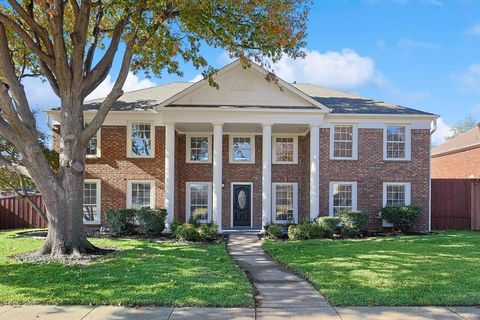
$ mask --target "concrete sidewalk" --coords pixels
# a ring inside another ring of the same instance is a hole
[[[125,319],[142,320],[206,319],[217,320],[227,320],[284,319],[293,320],[302,319],[335,320],[467,320],[480,320],[480,307],[370,307],[332,308],[336,314],[331,314],[327,309],[311,308],[296,308],[292,306],[284,308],[264,308],[260,307],[256,309],[238,308],[130,308],[111,306],[100,306],[96,307],[86,306],[56,306],[34,305],[25,305],[21,306],[0,306],[0,320],[58,320],[62,319],[75,320],[121,320]]]

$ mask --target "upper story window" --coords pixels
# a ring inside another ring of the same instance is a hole
[[[333,159],[356,160],[358,157],[358,129],[356,125],[352,124],[338,124],[334,125],[330,132],[330,158]]]
[[[273,146],[272,150],[273,156],[273,163],[281,164],[285,163],[286,164],[294,164],[298,163],[298,137],[293,137],[274,136],[273,139]]]
[[[207,182],[187,182],[186,200],[187,216],[187,221],[191,218],[195,219],[199,222],[208,223],[211,219],[211,206],[212,190],[211,183]]]
[[[403,125],[387,125],[384,130],[384,160],[410,160],[410,127]]]
[[[276,223],[298,222],[298,183],[272,183],[272,192],[273,194],[272,199],[273,221]]]
[[[101,132],[101,128],[100,128],[95,136],[92,137],[89,142],[86,149],[86,154],[87,158],[91,158],[100,157],[100,146]]]
[[[84,184],[83,210],[83,220],[84,224],[100,224],[101,221],[100,216],[100,180],[94,179],[85,179]]]
[[[357,211],[357,182],[330,182],[329,189],[329,196],[330,200],[329,213],[331,217],[343,211]]]
[[[187,135],[187,144],[186,142],[187,148],[186,153],[187,157],[186,162],[211,162],[211,136],[199,136]]]
[[[154,181],[140,181],[134,180],[127,182],[127,207],[132,209],[151,208],[153,209],[155,206],[155,196]]]
[[[151,123],[137,122],[131,122],[129,126],[129,135],[128,152],[128,156],[135,157],[154,157],[154,128]]]
[[[254,136],[230,136],[230,163],[255,163],[255,140]]]

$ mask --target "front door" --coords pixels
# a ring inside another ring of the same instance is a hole
[[[245,184],[233,184],[233,197],[232,201],[233,213],[233,227],[251,227],[251,216],[252,212],[251,203],[251,185]]]

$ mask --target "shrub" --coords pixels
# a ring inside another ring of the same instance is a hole
[[[175,218],[172,222],[170,226],[170,230],[172,234],[175,234],[177,229],[181,224],[182,226],[182,222],[177,218]]]
[[[111,210],[107,210],[105,214],[106,220],[106,224],[110,229],[113,234],[118,235],[122,235],[130,233],[134,231],[135,209],[113,209]]]
[[[217,239],[218,231],[218,227],[216,224],[212,223],[208,223],[206,224],[202,224],[198,229],[198,233],[200,238],[204,241],[212,241],[216,239]]]
[[[279,239],[283,237],[283,233],[282,226],[277,224],[271,224],[267,226],[266,227],[266,235],[268,238],[275,239]]]
[[[200,224],[199,220],[195,217],[194,216],[190,216],[189,221],[188,219],[188,224],[192,224],[193,225],[197,228],[201,225]]]
[[[327,230],[325,227],[318,224],[315,224],[309,221],[303,223],[298,225],[290,225],[288,231],[288,236],[290,240],[302,240],[313,239],[326,238],[328,234]]]
[[[301,240],[300,230],[299,225],[297,225],[293,224],[289,226],[288,231],[288,238],[291,240]]]
[[[344,212],[338,213],[338,217],[340,221],[340,230],[341,234],[345,237],[357,237],[361,235],[362,231],[364,231],[367,225],[368,221],[368,214],[360,211],[346,211]]]
[[[325,237],[329,238],[340,231],[340,222],[341,224],[340,218],[336,217],[322,216],[323,217],[319,217],[315,220],[317,224],[323,227],[325,231]]]
[[[403,232],[407,231],[411,229],[418,219],[422,212],[422,207],[415,205],[397,205],[393,206],[387,206],[382,209],[380,213],[380,217],[390,223],[392,223],[395,230],[399,230]]]
[[[167,215],[166,209],[157,209],[143,208],[136,211],[136,216],[141,229],[144,234],[148,236],[158,236],[164,231],[165,227],[165,219]]]
[[[189,241],[195,241],[199,240],[200,236],[199,233],[194,224],[188,223],[179,226],[176,230],[175,236],[182,240]]]

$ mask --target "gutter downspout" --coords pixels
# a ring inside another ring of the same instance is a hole
[[[429,155],[429,221],[428,230],[431,231],[431,226],[432,228],[431,221],[432,214],[431,209],[431,197],[432,167],[432,148],[431,139],[432,135],[436,132],[438,127],[437,123],[437,119],[436,117],[433,121],[433,125],[431,131],[430,129],[430,134]]]

